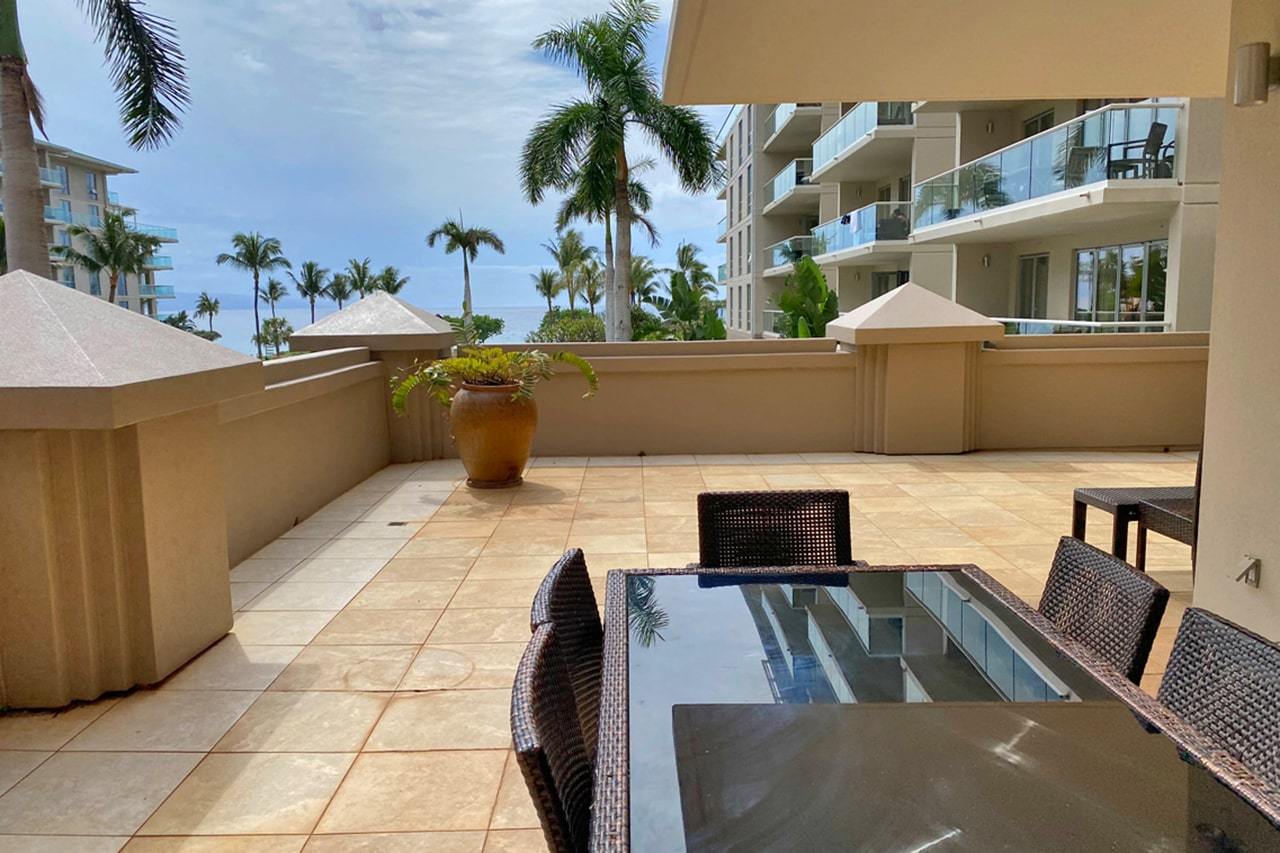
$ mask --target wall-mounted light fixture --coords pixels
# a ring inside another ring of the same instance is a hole
[[[993,120],[988,120],[985,125],[986,133],[989,135],[993,134],[995,129],[995,125]]]
[[[1270,44],[1266,41],[1237,46],[1234,82],[1234,105],[1239,106],[1252,106],[1264,104],[1268,101],[1270,87],[1280,86],[1280,57],[1272,57]]]
[[[991,264],[991,256],[988,254],[984,254],[981,259],[982,264],[984,268],[989,268]]]

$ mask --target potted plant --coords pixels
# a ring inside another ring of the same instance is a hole
[[[562,351],[550,354],[537,350],[509,352],[499,348],[463,348],[456,357],[414,366],[393,381],[392,405],[397,412],[404,412],[409,394],[422,385],[432,398],[448,408],[453,438],[468,475],[467,485],[478,488],[503,488],[521,484],[537,424],[537,409],[533,396],[537,383],[553,376],[553,362],[560,361],[576,366],[588,383],[587,398],[596,392],[599,380],[590,364],[578,354]]]

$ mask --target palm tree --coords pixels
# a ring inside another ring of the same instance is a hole
[[[196,332],[196,328],[185,310],[181,310],[165,317],[162,322],[166,324],[187,332]]]
[[[371,260],[367,256],[364,260],[350,259],[346,269],[346,274],[353,292],[358,293],[362,300],[370,292],[376,289],[376,278],[371,270]]]
[[[546,299],[549,312],[553,310],[553,299],[566,288],[558,273],[554,270],[544,268],[535,274],[530,274],[539,295]]]
[[[574,310],[576,298],[582,291],[580,272],[584,264],[595,256],[597,250],[584,242],[581,232],[570,228],[559,234],[555,240],[544,243],[543,247],[554,259],[558,268],[562,287],[568,296],[570,311]]]
[[[343,273],[334,273],[325,289],[325,296],[337,302],[338,308],[342,309],[344,301],[350,299],[354,294],[349,277]]]
[[[288,290],[280,280],[273,278],[269,278],[267,285],[260,295],[261,300],[269,305],[272,318],[276,318],[276,304],[282,299],[288,297]]]
[[[659,287],[656,281],[658,270],[654,265],[651,259],[645,256],[633,256],[631,266],[632,304],[650,303],[659,293]]]
[[[208,316],[209,332],[213,333],[213,319],[220,311],[220,300],[211,296],[206,292],[201,292],[196,302],[194,315],[196,319]]]
[[[78,250],[72,245],[55,246],[52,251],[66,261],[90,273],[107,273],[109,282],[108,301],[114,304],[118,286],[122,277],[131,273],[141,275],[147,258],[159,247],[160,242],[157,238],[132,230],[121,213],[108,210],[101,221],[101,226],[93,229],[78,224],[67,227],[68,236],[84,240],[85,251]]]
[[[121,121],[133,149],[159,148],[181,126],[178,116],[190,101],[183,58],[172,22],[147,11],[143,3],[132,0],[78,0],[95,32],[95,41],[103,43],[111,82],[117,94]],[[4,150],[5,176],[2,193],[7,229],[7,258],[13,269],[24,269],[47,276],[49,270],[46,229],[43,219],[44,194],[42,189],[31,121],[44,135],[42,99],[28,73],[26,52],[20,34],[17,0],[0,0],[0,150]]]
[[[428,247],[434,247],[438,242],[443,241],[446,255],[461,251],[463,260],[464,281],[462,325],[466,327],[472,324],[472,300],[469,264],[477,259],[479,249],[483,246],[488,246],[501,254],[505,254],[505,245],[495,232],[488,228],[476,227],[466,228],[460,214],[457,220],[449,219],[428,234],[426,240]]]
[[[580,276],[582,293],[588,304],[590,312],[595,317],[595,310],[603,295],[604,276],[601,265],[593,259],[581,265]]]
[[[397,266],[386,266],[375,278],[375,288],[394,295],[398,293],[407,285],[410,280],[408,276],[401,276]]]
[[[317,299],[325,297],[327,293],[327,286],[326,281],[329,271],[314,261],[305,261],[299,268],[300,275],[296,276],[291,270],[288,274],[294,284],[298,294],[309,301],[311,313],[311,322],[315,323],[315,308]]]
[[[677,248],[675,270],[684,274],[689,284],[708,295],[713,295],[717,292],[715,276],[711,273],[706,264],[699,260],[700,248],[689,242],[685,241],[680,243]]]
[[[549,57],[574,68],[587,86],[587,96],[562,104],[532,129],[523,149],[521,172],[525,195],[537,205],[549,190],[569,190],[584,169],[596,170],[599,177],[612,174],[617,235],[614,260],[615,280],[606,296],[606,324],[610,340],[631,340],[629,300],[630,285],[631,229],[635,217],[626,147],[627,130],[636,126],[663,152],[686,191],[703,192],[721,175],[713,132],[692,108],[664,104],[660,98],[654,70],[647,62],[645,43],[660,15],[656,6],[643,0],[614,0],[609,12],[558,27],[539,36],[532,45]]]
[[[255,323],[255,340],[259,359],[262,358],[261,326],[258,307],[260,274],[264,271],[282,268],[291,269],[291,263],[283,256],[281,243],[277,238],[265,237],[259,232],[246,233],[240,232],[233,235],[231,242],[236,251],[230,254],[222,253],[215,259],[218,265],[229,264],[235,268],[252,273],[253,283],[253,296]]]

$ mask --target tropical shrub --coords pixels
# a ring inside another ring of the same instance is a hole
[[[564,309],[556,307],[545,313],[538,329],[528,335],[526,341],[536,343],[592,342],[605,340],[605,328],[603,319],[583,309]]]
[[[639,305],[632,305],[631,310],[632,340],[664,340],[669,338],[668,334],[661,318],[650,311]]]
[[[421,385],[433,399],[448,407],[458,388],[465,384],[485,386],[518,386],[512,397],[531,399],[538,382],[552,377],[554,361],[574,365],[582,374],[588,385],[587,397],[593,396],[598,387],[598,379],[591,365],[578,354],[562,351],[550,354],[537,350],[511,352],[494,347],[490,348],[465,348],[455,357],[415,366],[392,380],[392,402],[396,412],[403,412],[409,395]]]
[[[670,274],[666,297],[654,297],[652,303],[659,312],[669,339],[685,341],[694,340],[721,340],[727,337],[725,326],[719,315],[717,306],[702,283],[692,283],[684,272],[675,271]]]
[[[825,336],[826,324],[838,316],[838,298],[836,293],[828,288],[825,277],[819,267],[811,258],[805,257],[796,263],[794,271],[789,277],[777,300],[778,307],[783,311],[780,333],[788,337],[805,338]]]
[[[471,340],[463,343],[476,344],[482,344],[491,338],[502,333],[506,327],[504,319],[490,315],[478,314],[473,314],[471,318],[473,325]],[[441,315],[457,332],[461,332],[464,327],[463,318],[449,315]]]
[[[287,344],[289,337],[293,334],[294,330],[290,322],[285,317],[271,317],[262,321],[260,333],[253,336],[250,341],[267,350],[268,357],[279,357]]]

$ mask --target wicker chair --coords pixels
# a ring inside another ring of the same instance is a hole
[[[1280,645],[1202,609],[1192,607],[1185,611],[1158,694],[1158,699],[1203,738],[1230,755],[1273,788],[1280,788]]]
[[[597,740],[603,645],[603,631],[596,600],[582,549],[569,549],[554,565],[540,586],[531,608],[531,629],[535,630],[542,624],[555,624],[559,644],[574,692],[583,738],[589,757],[594,764]]]
[[[1060,540],[1038,610],[1065,635],[1083,644],[1135,683],[1140,682],[1169,596],[1168,591],[1157,582],[1133,569],[1121,559],[1071,537],[1064,537]]]
[[[699,549],[699,568],[730,568],[797,565],[820,566],[848,565],[852,563],[850,527],[849,496],[847,491],[824,490],[820,491],[767,491],[709,492],[698,495]]]
[[[554,851],[584,851],[588,850],[593,782],[593,770],[582,739],[568,673],[557,642],[555,625],[544,624],[535,629],[518,667],[512,696],[511,721],[515,754],[541,822],[550,849]]]

